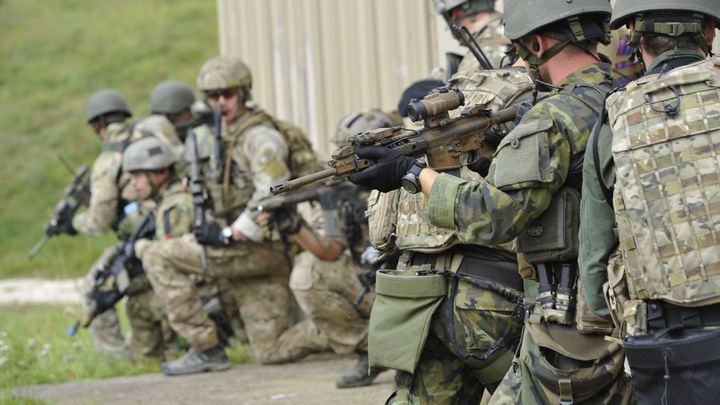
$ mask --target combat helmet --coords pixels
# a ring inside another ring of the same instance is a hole
[[[588,44],[595,42],[610,44],[610,30],[607,22],[612,11],[608,0],[575,0],[555,1],[513,0],[506,3],[504,12],[505,20],[504,35],[514,43],[520,57],[524,59],[533,67],[544,63],[558,53],[566,46],[572,43],[583,48]],[[541,59],[529,52],[520,39],[541,29],[562,22],[566,22],[562,30],[568,39],[559,43],[546,51]]]
[[[202,67],[197,78],[197,87],[201,90],[205,91],[238,87],[251,89],[252,85],[252,76],[249,67],[240,59],[236,57],[226,56],[220,56],[209,59]]]
[[[437,12],[442,15],[445,20],[450,24],[453,23],[458,24],[459,22],[452,19],[452,11],[458,7],[462,7],[465,16],[472,16],[481,12],[494,11],[495,7],[495,0],[433,0],[433,3]]]
[[[123,115],[127,117],[133,116],[128,104],[124,97],[117,91],[112,89],[102,89],[94,93],[89,97],[86,110],[85,118],[88,123],[104,115],[113,114]]]
[[[124,170],[128,172],[145,171],[154,171],[172,167],[178,160],[178,156],[170,146],[165,142],[154,136],[148,136],[132,143],[126,148],[123,154],[123,160],[122,165]]]
[[[157,84],[150,94],[150,106],[152,114],[174,115],[189,109],[195,101],[195,97],[193,93],[193,89],[188,85],[184,83],[172,80],[168,80]]]
[[[380,128],[391,127],[398,124],[397,120],[394,120],[393,117],[377,109],[373,109],[365,112],[355,113],[346,115],[338,122],[333,141],[339,147],[347,144],[349,137],[358,133]]]
[[[716,0],[685,0],[681,2],[665,0],[616,0],[610,22],[611,29],[616,29],[631,20],[635,20],[634,31],[629,44],[633,49],[639,46],[640,39],[643,34],[656,34],[676,37],[685,34],[691,34],[694,42],[707,52],[710,50],[703,34],[702,20],[706,17],[715,20],[718,28],[720,28],[720,2]]]

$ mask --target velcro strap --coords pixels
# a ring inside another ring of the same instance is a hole
[[[688,33],[697,33],[702,31],[702,24],[698,22],[687,23],[671,22],[666,22],[664,23],[660,23],[648,24],[645,32],[650,33],[654,33],[672,36],[679,36]]]
[[[684,329],[689,329],[713,326],[720,326],[720,304],[716,304],[699,307],[683,307],[660,301],[648,301],[647,305],[648,329],[653,330],[686,328]]]

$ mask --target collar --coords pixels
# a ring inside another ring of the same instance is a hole
[[[706,58],[704,54],[698,50],[686,48],[682,48],[678,49],[673,49],[663,52],[654,59],[652,64],[649,66],[647,74],[659,73],[692,63],[704,60]]]

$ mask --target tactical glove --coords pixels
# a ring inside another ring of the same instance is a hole
[[[227,240],[222,235],[222,228],[217,223],[211,222],[193,226],[193,232],[198,242],[203,245],[218,246],[223,246],[227,245]]]
[[[382,192],[388,192],[400,188],[402,177],[408,172],[415,162],[414,158],[403,155],[399,152],[393,149],[382,147],[375,147],[374,146],[357,148],[356,153],[357,157],[361,159],[368,159],[376,162],[359,173],[354,173],[349,176],[349,181],[355,184],[378,190]]]

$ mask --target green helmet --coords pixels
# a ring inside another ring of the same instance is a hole
[[[86,110],[85,118],[88,123],[104,115],[114,113],[123,114],[127,116],[132,116],[130,108],[126,100],[120,93],[115,90],[109,89],[102,89],[94,93],[89,97]]]
[[[494,11],[495,4],[495,0],[433,0],[433,3],[437,12],[443,16],[448,23],[459,23],[451,19],[452,10],[462,6],[465,16],[471,16],[481,12]]]
[[[379,128],[391,127],[400,124],[393,117],[377,109],[373,109],[365,112],[349,114],[345,116],[338,122],[334,138],[335,144],[339,147],[347,144],[349,137],[358,133],[368,131]]]
[[[178,156],[167,143],[154,136],[147,136],[132,143],[124,150],[122,166],[124,170],[128,172],[161,170],[173,166],[178,160]]]
[[[686,0],[680,1],[658,0],[616,0],[613,10],[610,25],[612,29],[616,29],[623,25],[633,16],[649,12],[668,11],[678,11],[683,14],[688,14],[699,13],[715,20],[720,28],[720,3],[716,0]]]
[[[239,87],[252,88],[252,77],[249,67],[240,59],[235,57],[225,56],[219,56],[209,59],[202,67],[197,78],[197,87],[201,90],[212,90]]]
[[[177,114],[189,109],[195,100],[193,89],[188,85],[177,81],[170,80],[162,82],[155,86],[150,95],[150,103],[151,113],[156,114]]]
[[[511,40],[517,40],[550,24],[570,19],[576,16],[588,14],[598,14],[603,17],[609,17],[612,11],[608,0],[555,0],[549,1],[527,0],[515,0],[506,3],[504,12],[505,20],[505,36]],[[583,40],[576,35],[576,40]]]

